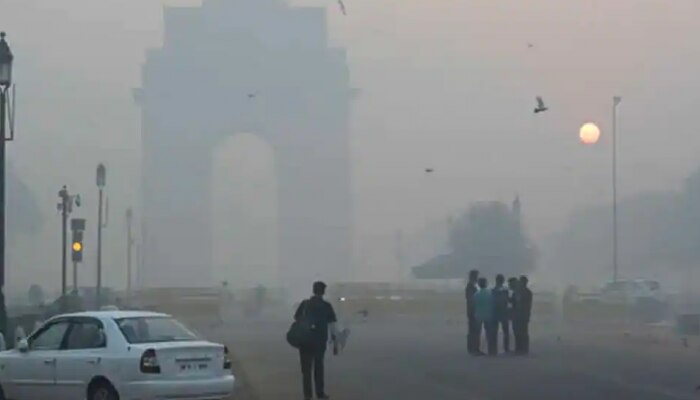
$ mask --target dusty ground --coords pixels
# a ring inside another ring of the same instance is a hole
[[[526,358],[503,356],[495,358],[474,358],[466,354],[463,322],[444,319],[411,317],[353,322],[351,342],[345,352],[337,357],[329,356],[327,360],[328,390],[334,400],[400,398],[406,400],[422,399],[458,400],[562,399],[573,400],[607,399],[616,400],[688,400],[700,398],[694,391],[700,380],[700,343],[690,340],[687,347],[679,338],[654,331],[623,331],[552,325],[533,330],[533,354]],[[298,355],[283,340],[289,321],[266,318],[262,319],[237,319],[207,331],[210,336],[227,343],[236,357],[235,371],[241,384],[235,396],[237,400],[279,400],[302,399]]]

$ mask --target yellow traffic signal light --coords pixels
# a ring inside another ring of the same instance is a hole
[[[83,248],[84,250],[83,241],[83,231],[79,231],[75,230],[77,231],[73,231],[72,246],[71,244],[72,254],[72,262],[81,262],[83,259]]]

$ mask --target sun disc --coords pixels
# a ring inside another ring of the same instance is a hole
[[[581,143],[588,145],[592,145],[597,143],[600,137],[600,130],[596,124],[591,122],[583,124],[580,129],[579,136]]]

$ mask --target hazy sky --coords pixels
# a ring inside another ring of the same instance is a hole
[[[417,229],[428,221],[463,208],[471,201],[490,199],[508,200],[520,192],[528,225],[537,239],[558,229],[575,206],[610,201],[610,124],[612,95],[624,97],[619,109],[619,172],[621,196],[644,190],[677,188],[681,179],[700,164],[700,138],[695,117],[700,103],[699,3],[695,0],[533,0],[525,2],[482,0],[346,0],[348,16],[341,15],[335,0],[303,0],[293,4],[327,6],[332,44],[347,48],[353,85],[361,90],[353,109],[352,138],[358,249],[374,249],[361,257],[370,276],[382,276],[372,267],[392,262],[395,231]],[[17,141],[9,146],[9,157],[46,208],[47,224],[40,240],[46,242],[46,252],[26,255],[27,271],[52,271],[58,260],[58,216],[54,216],[58,190],[64,182],[82,193],[91,208],[80,211],[89,218],[95,213],[94,167],[100,160],[108,163],[110,204],[113,220],[107,236],[123,237],[123,208],[138,201],[139,162],[139,113],[131,98],[131,89],[140,85],[140,68],[146,48],[157,47],[161,41],[163,4],[196,4],[200,1],[130,0],[0,0],[0,29],[6,30],[16,58],[15,71],[18,88]],[[601,123],[604,139],[594,147],[582,147],[577,141],[577,128],[588,119]],[[106,251],[112,266],[105,279],[122,280],[123,240],[112,239]],[[534,117],[534,96],[543,95],[551,110]],[[245,169],[234,182],[255,182],[259,168],[246,175]],[[432,176],[422,173],[427,166],[436,169]],[[267,185],[260,193],[274,193]],[[273,203],[263,202],[270,213]],[[244,203],[255,208],[255,200]]]

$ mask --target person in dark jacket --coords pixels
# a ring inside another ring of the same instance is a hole
[[[529,353],[529,324],[531,315],[533,296],[531,290],[527,287],[528,283],[528,278],[524,276],[521,276],[518,282],[517,288],[515,292],[515,297],[514,318],[513,320],[516,339],[516,353],[519,354],[524,355]]]
[[[467,309],[467,321],[468,325],[467,346],[469,354],[476,355],[484,354],[479,351],[480,346],[480,328],[475,316],[475,308],[473,299],[478,290],[477,284],[479,276],[479,270],[470,270],[469,277],[465,290],[465,294]]]
[[[516,307],[516,294],[519,283],[518,278],[514,277],[510,277],[508,280],[508,288],[510,292],[509,301],[508,316],[510,323],[511,332],[515,342],[515,348],[518,348],[519,339],[516,335],[515,309]]]
[[[329,337],[329,329],[332,333],[331,338],[335,342],[337,333],[336,323],[337,319],[332,305],[323,299],[326,287],[325,283],[318,281],[313,284],[313,296],[299,305],[293,318],[297,321],[304,319],[311,324],[313,340],[311,345],[300,348],[300,355],[302,374],[304,398],[308,400],[312,399],[312,370],[316,396],[317,399],[329,399],[324,386],[324,359]]]
[[[508,288],[504,287],[505,278],[502,274],[498,274],[496,277],[495,285],[492,291],[494,302],[494,312],[495,334],[497,338],[499,327],[503,333],[503,348],[505,352],[510,352],[510,335],[509,308],[510,296]]]

